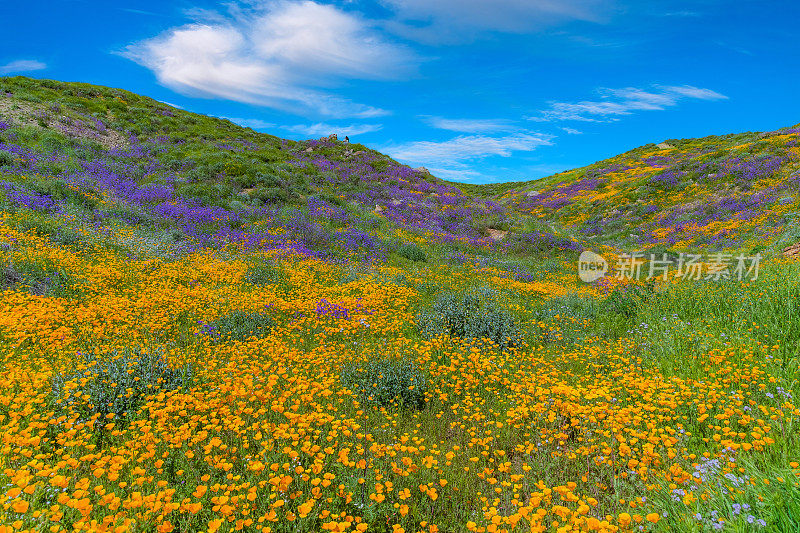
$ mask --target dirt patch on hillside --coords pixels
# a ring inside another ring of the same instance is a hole
[[[504,239],[509,232],[492,228],[488,228],[486,231],[490,238],[491,238],[495,241],[500,241]]]
[[[800,242],[783,249],[783,255],[789,259],[796,260],[800,259]]]

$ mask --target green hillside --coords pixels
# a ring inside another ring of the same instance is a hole
[[[509,533],[513,531],[800,531],[800,266],[778,253],[797,240],[799,128],[651,144],[587,167],[532,182],[478,186],[450,183],[361,145],[328,138],[292,142],[117,89],[17,77],[0,79],[0,257],[3,264],[0,325],[0,531],[226,532]],[[625,270],[625,253],[652,252],[642,265]]]

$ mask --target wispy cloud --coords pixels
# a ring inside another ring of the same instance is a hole
[[[473,180],[484,177],[481,173],[475,170],[465,167],[455,169],[453,168],[434,167],[427,168],[427,169],[431,174],[439,178],[454,181],[461,181],[461,182]]]
[[[713,43],[725,49],[731,50],[740,54],[750,56],[754,56],[756,55],[752,50],[731,44],[727,42],[721,40],[718,40]]]
[[[616,3],[602,0],[406,0],[382,0],[382,3],[394,11],[397,18],[389,25],[392,29],[408,38],[429,42],[462,41],[470,39],[482,32],[526,32],[573,20],[600,22],[605,21]]]
[[[496,131],[507,131],[514,128],[510,121],[503,119],[452,119],[435,116],[423,116],[422,119],[431,126],[435,128],[464,133],[480,133]]]
[[[530,152],[540,146],[551,145],[553,136],[534,132],[519,132],[513,134],[496,137],[481,135],[463,135],[442,142],[422,141],[386,146],[382,150],[399,161],[414,165],[420,164],[431,167],[435,174],[447,177],[465,179],[477,175],[467,164],[492,156],[508,157],[517,152]]]
[[[48,68],[45,63],[35,60],[22,59],[13,61],[4,65],[0,65],[0,75],[41,70]]]
[[[676,105],[683,99],[718,100],[727,99],[726,96],[710,89],[686,85],[682,86],[666,86],[656,85],[652,89],[646,90],[632,87],[617,89],[604,88],[599,90],[602,99],[593,101],[567,102],[550,102],[550,107],[542,111],[540,115],[529,117],[529,120],[544,122],[549,121],[569,120],[589,122],[605,122],[618,120],[620,116],[630,115],[637,111],[647,111],[662,110]]]
[[[582,131],[573,128],[567,127],[561,127],[560,129],[564,131],[566,133],[570,135],[579,135],[583,133]]]
[[[156,13],[149,11],[142,10],[131,8],[118,8],[122,11],[135,14],[151,16],[162,16],[157,13]]]
[[[268,129],[276,127],[276,124],[272,123],[259,119],[248,118],[230,117],[221,117],[234,123],[241,126],[254,129]]]
[[[167,30],[160,35],[131,45],[120,53],[154,72],[160,83],[182,93],[196,96],[227,99],[269,107],[298,114],[364,118],[385,115],[387,111],[355,102],[331,93],[329,87],[347,79],[367,79],[380,80],[401,77],[414,70],[415,56],[405,47],[387,40],[369,21],[331,5],[295,0],[268,5],[252,1],[249,10],[235,4],[230,14],[196,12],[203,20]]]
[[[363,124],[335,125],[324,123],[317,123],[309,125],[298,125],[290,126],[283,128],[293,132],[311,136],[326,136],[334,133],[341,136],[354,136],[376,131],[382,129],[382,125],[378,124]]]
[[[688,17],[695,18],[703,16],[700,12],[687,10],[682,10],[680,11],[666,12],[661,15],[667,17],[679,17],[681,18]]]

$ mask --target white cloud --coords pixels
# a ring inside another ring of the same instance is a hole
[[[390,27],[407,37],[425,41],[448,41],[468,39],[482,31],[525,32],[572,20],[602,22],[615,3],[599,0],[382,0],[384,4],[395,11],[401,22],[396,22]]]
[[[693,18],[702,16],[702,14],[696,11],[683,10],[681,11],[670,12],[666,12],[661,16],[668,17],[691,17]]]
[[[129,8],[118,8],[122,11],[135,14],[151,16],[159,16],[158,14],[150,11],[141,10],[137,9]]]
[[[574,135],[579,135],[583,133],[582,131],[573,128],[567,127],[561,127],[560,129],[567,133],[567,134]]]
[[[157,100],[160,102],[169,106],[179,109],[183,110],[184,108],[176,104],[171,103],[166,101],[161,100]]]
[[[546,121],[569,120],[592,122],[605,122],[618,120],[620,116],[629,115],[636,111],[653,110],[662,110],[677,105],[682,99],[720,100],[728,97],[713,90],[688,86],[664,86],[656,85],[653,89],[647,90],[630,87],[619,89],[600,89],[599,92],[603,100],[596,101],[564,102],[550,102],[550,107],[542,111],[540,116],[529,117],[529,120],[542,122]]]
[[[439,178],[454,181],[469,181],[478,178],[483,177],[482,173],[466,168],[460,168],[458,169],[433,167],[428,169],[431,174]]]
[[[389,42],[365,20],[332,6],[309,1],[281,1],[267,8],[257,7],[244,13],[238,7],[229,18],[218,14],[201,14],[206,20],[170,29],[158,36],[130,45],[122,54],[153,71],[160,83],[181,93],[203,97],[228,99],[307,115],[314,114],[337,117],[371,117],[385,115],[387,111],[354,102],[319,89],[349,79],[386,79],[403,76],[413,70],[414,56],[405,47]]]
[[[332,76],[362,79],[389,79],[398,77],[405,71],[410,55],[406,49],[383,40],[376,32],[370,30],[366,21],[339,10],[333,6],[304,1],[300,3],[287,3],[281,8],[257,20],[250,29],[254,51],[263,58],[277,59],[287,66],[291,65],[294,74],[304,76]]]
[[[691,86],[666,86],[664,89],[686,97],[707,100],[727,99],[728,97],[710,89],[699,88]]]
[[[286,127],[287,130],[297,133],[313,136],[327,136],[334,133],[340,136],[353,136],[381,130],[383,125],[377,124],[352,124],[345,126],[322,123],[308,125],[298,125]]]
[[[477,133],[495,131],[501,131],[513,129],[510,121],[502,119],[451,119],[435,116],[423,116],[423,120],[433,127],[440,129],[465,133]]]
[[[220,117],[243,127],[255,129],[267,129],[276,127],[275,123],[271,123],[260,119],[247,118],[231,117]]]
[[[413,142],[384,147],[383,151],[399,161],[414,165],[430,166],[432,172],[436,175],[460,179],[479,175],[468,167],[468,163],[492,156],[509,157],[515,152],[535,150],[539,146],[552,144],[553,135],[528,132],[520,132],[500,137],[495,137],[480,135],[462,135],[446,141],[439,142],[425,141]]]
[[[0,65],[0,75],[10,74],[11,73],[26,72],[46,69],[48,67],[45,63],[35,60],[26,60],[16,60],[4,65]]]

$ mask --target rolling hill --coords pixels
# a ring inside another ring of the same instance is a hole
[[[798,239],[800,128],[649,144],[592,165],[531,182],[478,185],[450,183],[361,145],[328,138],[294,142],[189,112],[119,89],[16,77],[0,79],[0,254],[3,266],[0,329],[0,531],[62,531],[459,532],[564,531],[796,531],[800,526],[800,266],[779,254]],[[613,263],[634,249],[662,254],[678,269],[684,252],[764,260],[743,278],[719,269],[693,277],[608,276],[588,284],[576,279],[576,262],[584,248],[601,253]]]

